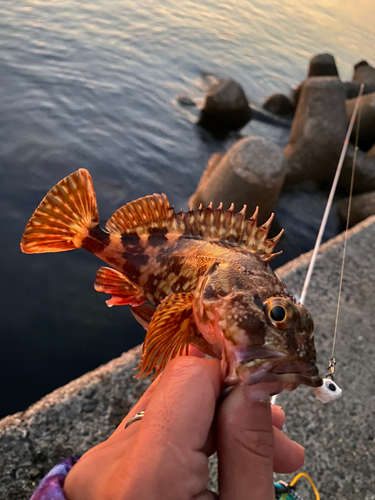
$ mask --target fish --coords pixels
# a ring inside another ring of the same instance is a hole
[[[230,386],[240,383],[255,384],[262,382],[278,382],[278,392],[293,390],[301,384],[317,387],[323,383],[317,370],[313,330],[314,326],[310,313],[289,294],[285,285],[270,268],[269,262],[281,252],[273,252],[284,231],[273,238],[268,238],[273,216],[262,225],[257,226],[258,208],[250,218],[246,220],[246,206],[236,214],[233,205],[227,210],[223,210],[222,204],[215,210],[211,204],[206,208],[175,213],[165,194],[154,194],[129,202],[117,210],[107,221],[104,230],[100,225],[96,197],[91,176],[87,170],[80,169],[62,180],[47,193],[26,225],[21,242],[21,250],[26,254],[60,252],[81,248],[94,254],[111,267],[102,267],[98,270],[94,288],[111,296],[106,302],[108,306],[129,305],[136,320],[147,330],[137,376],[157,378],[171,358],[188,354],[191,344],[207,355],[219,359],[225,383]]]

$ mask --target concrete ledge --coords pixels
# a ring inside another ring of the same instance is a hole
[[[319,404],[310,390],[305,386],[291,393],[282,394],[278,400],[287,414],[286,426],[288,435],[302,444],[306,449],[306,460],[303,470],[309,473],[317,485],[321,498],[330,498],[352,500],[360,498],[368,500],[375,500],[375,384],[374,380],[375,338],[374,332],[375,320],[375,255],[374,251],[375,233],[375,217],[370,217],[350,230],[348,239],[338,334],[335,355],[337,362],[335,379],[343,390],[343,398],[326,405]],[[344,238],[342,234],[323,245],[315,269],[307,296],[306,305],[312,314],[315,324],[315,337],[320,370],[324,375],[331,354]],[[311,252],[281,267],[276,273],[286,282],[290,292],[300,294],[310,258]]]
[[[322,498],[335,498],[375,500],[374,482],[375,470],[375,386],[372,366],[375,358],[375,295],[373,291],[375,286],[375,216],[350,229],[348,242],[339,331],[335,356],[337,360],[337,381],[344,391],[343,398],[326,406],[316,402],[311,390],[305,386],[293,392],[281,395],[279,401],[287,413],[287,433],[306,447],[306,463],[303,469],[313,477]],[[81,453],[107,438],[147,387],[149,382],[135,380],[133,370],[140,356],[140,346],[46,396],[27,410],[0,420],[0,500],[27,500],[41,477],[59,460],[72,454]],[[323,374],[331,354],[343,243],[343,234],[323,245],[308,293],[306,303],[315,321],[315,335],[320,369]],[[306,254],[279,269],[277,273],[286,283],[290,292],[300,294],[310,256]],[[218,468],[212,459],[211,488],[215,483]]]
[[[106,439],[114,430],[149,385],[148,381],[134,379],[134,367],[138,364],[141,352],[140,345],[112,361],[58,389],[43,398],[27,410],[0,420],[0,500],[28,500],[39,481],[52,466],[66,456],[83,453],[88,449]]]

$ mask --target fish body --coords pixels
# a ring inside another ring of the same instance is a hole
[[[111,266],[99,268],[95,284],[96,290],[111,294],[108,305],[130,305],[135,318],[147,329],[139,376],[158,375],[170,358],[188,353],[188,344],[193,344],[207,354],[221,359],[223,373],[228,386],[240,382],[253,384],[264,381],[279,382],[281,390],[292,390],[302,383],[316,387],[322,383],[317,370],[312,319],[306,309],[289,295],[283,282],[276,277],[267,263],[276,255],[272,252],[282,234],[272,239],[267,238],[272,219],[257,228],[256,213],[249,219],[245,220],[245,209],[236,215],[232,208],[224,212],[221,206],[215,210],[211,206],[194,211],[175,213],[165,195],[151,195],[129,203],[115,212],[107,223],[105,230],[100,227],[95,195],[90,174],[85,170],[81,169],[59,182],[46,196],[34,213],[25,229],[20,248],[26,253],[54,252],[82,248],[94,254]]]

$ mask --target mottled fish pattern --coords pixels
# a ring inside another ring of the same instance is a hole
[[[232,207],[224,212],[221,205],[216,210],[211,206],[193,211],[175,213],[164,194],[154,194],[131,202],[117,210],[107,222],[104,230],[100,227],[95,194],[91,177],[87,170],[81,169],[59,182],[44,198],[26,226],[21,244],[24,253],[60,252],[77,248],[82,248],[94,254],[112,267],[100,267],[94,286],[96,290],[111,295],[107,305],[130,305],[133,315],[147,330],[138,376],[158,375],[170,358],[187,354],[190,343],[207,354],[221,359],[223,373],[229,386],[240,381],[251,384],[263,381],[276,381],[281,384],[279,390],[292,390],[301,383],[313,386],[322,385],[317,371],[312,319],[306,309],[289,295],[283,282],[278,279],[267,263],[277,255],[273,250],[282,235],[267,239],[273,216],[263,225],[257,227],[257,210],[249,220],[245,216],[246,207],[236,215]]]

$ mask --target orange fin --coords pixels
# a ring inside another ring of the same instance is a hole
[[[113,234],[120,235],[131,232],[137,232],[139,235],[147,233],[149,229],[165,227],[167,221],[173,217],[173,209],[170,208],[168,198],[163,194],[154,194],[138,199],[127,204],[116,211],[106,223],[106,229]]]
[[[99,224],[99,219],[95,193],[89,171],[81,169],[62,180],[50,190],[35,211],[25,228],[21,243],[21,250],[25,253],[48,253],[66,251],[81,247],[82,240],[86,237],[91,229]]]
[[[258,227],[257,224],[258,206],[251,218],[246,219],[246,206],[237,214],[234,213],[234,204],[228,210],[224,211],[221,203],[218,208],[214,210],[211,203],[208,207],[204,209],[200,206],[197,210],[191,210],[185,213],[175,214],[174,223],[169,225],[171,229],[173,225],[180,234],[189,235],[198,238],[207,238],[220,241],[228,244],[241,246],[256,254],[267,262],[280,254],[272,252],[283,234],[282,230],[274,239],[267,239],[268,234],[270,229],[274,214],[262,225]]]
[[[113,269],[105,267],[101,267],[97,273],[94,287],[96,291],[107,293],[112,295],[111,299],[107,300],[106,302],[108,306],[119,305],[127,305],[131,304],[136,305],[144,303],[146,299],[142,295],[139,289],[129,282],[123,274]]]
[[[148,330],[151,321],[156,309],[153,305],[145,304],[135,307],[130,306],[130,309],[133,315],[138,322],[143,326],[145,330]]]
[[[136,368],[141,370],[136,377],[141,378],[148,376],[155,370],[154,374],[152,378],[156,378],[164,368],[169,360],[179,355],[187,355],[188,351],[190,335],[194,330],[195,325],[192,312],[193,294],[189,293],[179,293],[167,296],[159,305],[154,314],[147,333],[143,348],[142,358],[139,364]]]
[[[275,238],[267,239],[273,218],[273,213],[267,222],[258,227],[257,223],[258,207],[250,218],[246,220],[246,205],[240,212],[235,215],[233,203],[228,210],[224,211],[221,204],[217,209],[213,209],[211,204],[204,210],[201,205],[197,210],[175,213],[166,196],[154,194],[129,203],[117,210],[107,222],[106,227],[109,232],[120,235],[135,232],[139,235],[146,234],[159,229],[174,234],[197,238],[206,238],[223,242],[232,245],[238,245],[259,256],[267,263],[279,254],[273,252],[282,235],[282,230]]]

